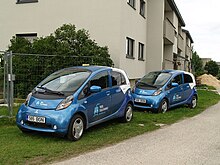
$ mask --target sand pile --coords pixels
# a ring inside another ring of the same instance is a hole
[[[210,74],[204,74],[202,75],[197,78],[201,83],[201,84],[205,84],[210,86],[214,86],[215,88],[220,89],[220,81],[215,77]]]

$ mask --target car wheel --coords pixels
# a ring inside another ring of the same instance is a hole
[[[124,115],[121,119],[122,122],[127,123],[125,122],[130,122],[132,120],[133,114],[133,107],[129,102],[126,107]]]
[[[76,141],[80,139],[82,137],[84,130],[84,124],[85,126],[84,120],[82,116],[77,114],[77,115],[74,116],[71,121],[70,124],[68,131],[67,138],[72,141]]]
[[[158,111],[158,113],[165,113],[168,109],[168,103],[166,99],[163,99],[160,104]]]
[[[189,106],[192,110],[193,109],[197,106],[197,99],[195,95],[192,97],[192,98],[191,102]]]

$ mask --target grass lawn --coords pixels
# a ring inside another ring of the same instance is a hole
[[[24,134],[16,127],[15,123],[15,119],[8,119],[4,118],[0,119],[0,164],[40,164],[58,160],[72,157],[82,153],[90,151],[102,147],[117,143],[121,141],[159,128],[160,127],[154,124],[171,124],[179,120],[183,119],[187,117],[191,117],[201,112],[210,106],[216,104],[220,100],[220,96],[213,92],[202,90],[203,91],[198,91],[199,95],[199,100],[197,108],[193,110],[185,107],[176,108],[171,110],[164,114],[152,114],[138,111],[134,112],[134,117],[131,123],[125,123],[127,124],[120,123],[116,120],[109,122],[93,127],[85,132],[81,140],[75,142],[71,142],[63,138],[53,136],[49,134],[36,133],[28,134]],[[0,115],[5,114],[6,110],[5,108],[0,107]]]

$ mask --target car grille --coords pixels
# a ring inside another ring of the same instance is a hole
[[[146,103],[135,102],[136,105],[143,106],[149,106],[150,108],[150,104]]]
[[[51,129],[52,127],[52,125],[43,123],[37,123],[26,121],[25,124],[32,127],[41,128]]]

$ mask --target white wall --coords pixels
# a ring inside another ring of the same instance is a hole
[[[162,69],[163,59],[163,35],[164,15],[164,1],[158,0],[148,0],[148,9],[147,16],[148,14],[147,21],[147,62],[146,60],[147,64],[146,71],[149,72],[155,70],[160,70]]]
[[[57,0],[41,0],[37,3],[16,4],[16,0],[12,1],[6,0],[1,0],[0,3],[1,8],[0,13],[0,21],[2,22],[0,25],[0,38],[1,36],[0,45],[0,49],[6,50],[10,38],[17,33],[27,33],[36,32],[39,37],[48,35],[63,24],[66,23],[71,23],[76,25],[78,29],[85,28],[83,29],[89,30],[92,39],[95,39],[97,43],[101,46],[108,46],[110,51],[111,56],[117,68],[119,65],[120,36],[120,1],[116,0],[108,1],[110,0],[97,0],[93,1],[83,0],[78,1],[68,0],[63,1]]]
[[[122,5],[121,4],[121,8],[120,31],[121,38],[120,39],[121,44],[120,47],[120,68],[124,69],[127,73],[129,78],[132,79],[141,78],[146,72],[146,62],[148,59],[147,55],[146,57],[147,41],[147,20],[146,18],[148,17],[146,11],[145,14],[146,19],[139,14],[140,8],[140,1],[138,0],[136,2],[136,10],[135,10],[130,6],[128,5],[126,1],[121,1]],[[126,58],[126,36],[135,40],[134,53],[134,58],[136,59],[130,59]],[[143,43],[145,47],[144,48],[144,61],[142,61],[138,60],[138,44],[139,42]],[[147,1],[145,1],[146,3],[145,9],[147,10]]]

